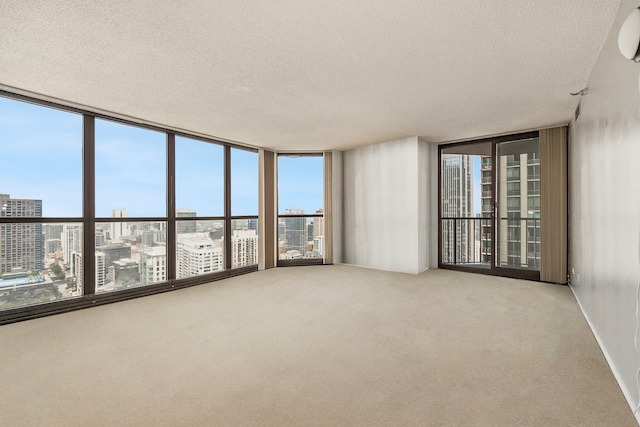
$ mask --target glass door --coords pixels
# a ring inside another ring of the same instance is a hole
[[[440,148],[439,251],[439,266],[446,268],[537,280],[540,276],[540,162],[538,132],[445,146]]]

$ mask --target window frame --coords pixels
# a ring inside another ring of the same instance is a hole
[[[258,153],[258,149],[202,136],[184,131],[179,131],[148,123],[141,123],[133,120],[48,101],[6,91],[0,89],[0,97],[82,115],[82,217],[0,217],[0,224],[25,223],[57,224],[64,223],[77,223],[83,227],[82,249],[83,259],[83,287],[81,296],[0,310],[0,325],[126,300],[133,298],[160,293],[240,275],[258,270],[258,263],[232,269],[232,256],[231,227],[232,221],[245,219],[258,220],[258,212],[254,215],[231,215],[231,148]],[[131,126],[163,133],[166,139],[166,215],[162,217],[128,217],[124,218],[96,217],[95,206],[95,119],[106,120]],[[181,279],[176,279],[177,261],[177,238],[176,234],[177,222],[175,195],[175,140],[176,136],[224,146],[224,214],[220,217],[195,217],[186,219],[201,220],[223,220],[225,225],[224,234],[224,256],[225,270]],[[166,281],[108,292],[97,293],[95,279],[95,231],[97,224],[108,222],[156,222],[167,221],[166,240]]]
[[[280,267],[293,266],[322,265],[325,263],[326,255],[326,248],[321,258],[308,258],[292,259],[280,259],[278,251],[279,237],[279,233],[277,230],[281,218],[305,218],[306,225],[306,218],[322,218],[325,225],[325,210],[326,201],[324,200],[325,190],[324,186],[325,176],[324,164],[326,160],[323,152],[308,152],[304,153],[292,152],[279,152],[276,156],[276,165],[280,165],[278,159],[281,157],[320,157],[323,161],[323,166],[322,170],[323,176],[323,215],[318,215],[317,213],[290,215],[280,214],[279,203],[279,197],[276,198],[276,237],[275,241],[276,261],[276,266]],[[278,193],[279,191],[279,178],[278,167],[276,167],[276,187]]]

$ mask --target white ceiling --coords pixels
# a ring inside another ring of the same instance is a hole
[[[184,0],[88,1],[46,1],[0,0],[0,84],[219,138],[279,150],[343,149],[417,135],[432,143],[511,132],[567,123],[578,102],[568,94],[583,88],[616,14],[620,0],[348,0],[188,1]]]

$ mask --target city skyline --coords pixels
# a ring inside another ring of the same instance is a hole
[[[2,268],[0,272],[0,309],[79,296],[83,294],[88,279],[93,283],[95,292],[105,292],[167,281],[168,266],[174,263],[177,279],[258,264],[258,152],[230,146],[230,182],[225,182],[225,145],[177,135],[175,141],[175,202],[177,218],[194,218],[176,222],[176,260],[167,260],[167,190],[168,158],[166,133],[96,117],[94,136],[95,217],[112,220],[97,222],[93,230],[86,229],[81,221],[83,217],[83,115],[0,97],[0,151],[4,165],[0,170],[0,188],[7,217],[40,217],[42,222],[25,224],[17,219],[1,226]],[[277,187],[278,213],[291,209],[313,214],[324,208],[324,160],[322,155],[306,156],[278,154]],[[300,257],[321,257],[324,250],[324,237],[318,234],[324,221],[302,218],[296,247]],[[224,221],[200,219],[207,217],[225,218],[225,184],[230,184],[231,216],[254,216],[256,219],[231,219],[230,252],[224,244]],[[95,234],[95,249],[83,247],[83,234]],[[149,218],[144,221],[130,221],[136,218]],[[63,221],[66,217],[79,222]]]

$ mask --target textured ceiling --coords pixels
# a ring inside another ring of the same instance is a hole
[[[583,88],[615,16],[620,0],[384,0],[185,1],[181,0],[93,1],[50,1],[0,0],[0,84],[219,138],[279,150],[343,149],[417,135],[430,142],[442,142],[568,123],[578,100],[568,95]]]

